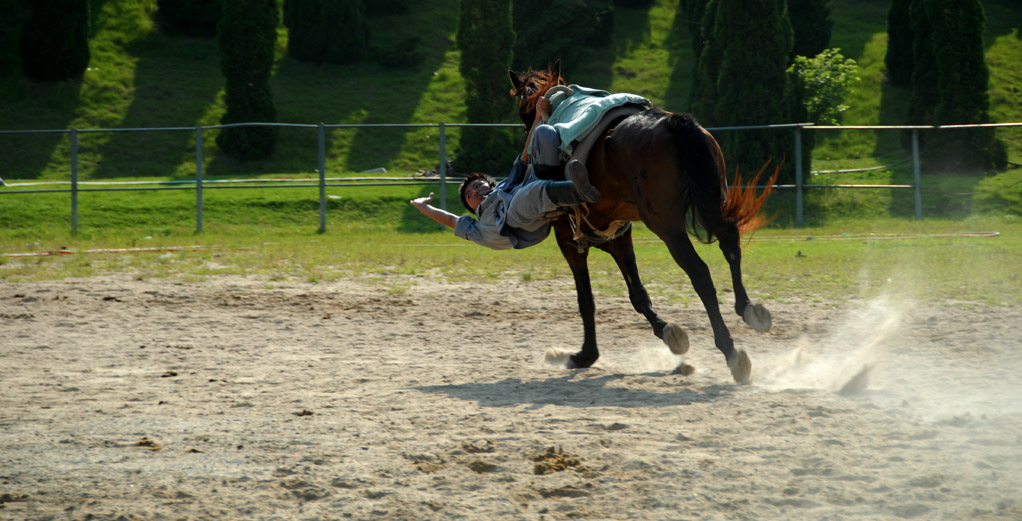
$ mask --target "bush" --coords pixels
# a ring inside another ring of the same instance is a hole
[[[33,0],[30,4],[29,16],[21,32],[20,45],[20,53],[23,70],[31,78],[43,81],[57,81],[78,78],[86,71],[90,58],[90,51],[88,45],[88,0]]]
[[[223,0],[157,0],[157,9],[155,21],[161,32],[171,36],[181,35],[203,37],[211,37],[216,35],[217,25],[222,15],[223,9]]]
[[[839,49],[827,49],[812,58],[797,56],[794,62],[787,72],[792,78],[794,90],[793,94],[800,100],[805,109],[805,113],[811,123],[837,125],[842,112],[848,108],[843,102],[853,85],[860,80],[858,73],[858,67],[855,61],[842,55]]]

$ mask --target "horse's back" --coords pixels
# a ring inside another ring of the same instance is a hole
[[[726,189],[720,152],[713,137],[689,115],[650,109],[623,119],[598,142],[589,158],[591,179],[605,197],[596,206],[597,210],[615,219],[643,220],[651,229],[665,231],[683,226],[693,218],[692,209],[718,214]]]

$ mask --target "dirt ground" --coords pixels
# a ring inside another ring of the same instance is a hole
[[[556,363],[582,342],[571,281],[500,281],[485,285],[416,278],[286,284],[231,276],[198,283],[134,280],[126,277],[0,284],[0,520],[616,519],[620,520],[719,519],[933,519],[1020,520],[1022,512],[1022,310],[952,302],[921,304],[897,298],[845,302],[767,301],[775,319],[771,333],[756,333],[728,312],[732,334],[753,361],[753,384],[736,386],[712,340],[706,315],[698,304],[657,306],[661,315],[682,325],[691,336],[691,352],[679,358],[657,339],[624,298],[597,297],[601,359],[588,370],[568,370]],[[697,368],[691,375],[673,373],[682,361]]]

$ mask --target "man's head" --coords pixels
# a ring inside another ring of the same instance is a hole
[[[462,204],[471,212],[476,213],[476,209],[486,195],[496,184],[492,177],[483,173],[470,173],[462,182],[459,188],[459,193]]]

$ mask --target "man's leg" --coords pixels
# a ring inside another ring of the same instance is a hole
[[[556,129],[550,125],[542,124],[533,129],[531,145],[530,160],[538,169],[549,167],[560,167],[562,163],[560,157],[560,138]],[[563,173],[555,179],[559,180],[563,178]]]
[[[534,165],[540,178],[559,181],[563,179],[570,180],[581,199],[577,202],[567,184],[549,186],[549,190],[551,196],[559,206],[570,206],[579,204],[583,202],[593,203],[599,200],[601,196],[598,190],[589,182],[587,169],[584,164],[577,160],[573,159],[568,162],[566,168],[562,166],[559,149],[560,143],[560,137],[555,128],[550,125],[543,124],[538,126],[533,130],[532,139],[532,154],[530,158]]]

